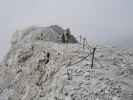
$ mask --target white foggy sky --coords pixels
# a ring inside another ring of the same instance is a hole
[[[126,47],[133,47],[132,41],[133,33],[133,27],[132,29],[133,23],[133,10],[132,12],[133,6],[133,0],[0,0],[0,55],[1,53],[0,59],[7,52],[9,45],[10,38],[12,34],[12,33],[16,31],[16,29],[22,29],[29,26],[34,25],[41,25],[45,26],[53,24],[57,24],[64,27],[64,28],[69,27],[70,27],[73,33],[77,35],[77,34],[81,34],[84,36],[86,36],[89,41],[97,41],[98,43],[107,44],[105,45],[111,44]]]

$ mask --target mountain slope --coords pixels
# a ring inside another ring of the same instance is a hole
[[[105,47],[97,46],[96,50],[93,69],[91,68],[92,50],[94,49],[86,45],[84,50],[81,44],[77,43],[73,44],[74,43],[67,43],[69,44],[59,42],[43,40],[39,40],[28,38],[34,36],[37,32],[30,30],[23,36],[17,40],[13,43],[11,48],[4,61],[5,65],[0,65],[0,100],[133,100],[132,92],[133,94],[133,49],[121,49],[117,48]],[[55,35],[57,31],[57,33],[62,34],[61,29],[51,29],[56,30]],[[50,39],[54,37],[50,37]]]

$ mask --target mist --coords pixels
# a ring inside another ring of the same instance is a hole
[[[28,27],[32,25],[47,26],[56,24],[61,26],[64,28],[70,27],[72,32],[75,36],[77,36],[81,35],[87,38],[87,40],[91,42],[95,42],[98,44],[107,45],[111,45],[126,48],[124,47],[132,48],[133,46],[132,41],[133,43],[133,27],[132,29],[133,23],[133,11],[132,13],[133,5],[132,7],[133,1],[131,0],[0,0],[0,28],[0,54],[1,54],[0,58],[1,60],[8,50],[10,46],[10,41],[12,34],[13,33],[17,30],[23,29]]]

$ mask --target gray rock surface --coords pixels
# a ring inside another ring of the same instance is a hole
[[[104,47],[98,46],[96,50],[93,69],[91,69],[92,50],[93,50],[91,46],[86,45],[84,50],[81,44],[74,42],[68,44],[62,43],[57,37],[64,33],[64,30],[58,26],[51,26],[46,28],[38,27],[32,27],[22,31],[15,33],[12,40],[12,45],[4,61],[4,65],[0,65],[0,100],[133,100],[133,49],[124,49],[108,47]],[[42,32],[44,36],[42,40],[40,35]],[[51,55],[48,58],[48,53]],[[73,41],[77,41],[76,39]]]
[[[15,45],[19,43],[25,43],[37,41],[49,41],[61,43],[62,42],[61,37],[63,33],[65,33],[66,30],[65,30],[57,25],[51,25],[53,26],[45,27],[32,26],[28,28],[21,31],[16,31],[13,35],[13,37],[11,41],[12,45]],[[78,42],[74,36],[70,34],[69,42],[72,43],[76,43]]]

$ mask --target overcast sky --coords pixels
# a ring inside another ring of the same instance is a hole
[[[16,31],[16,29],[22,29],[29,26],[34,25],[41,25],[45,26],[53,24],[57,24],[65,28],[70,27],[72,31],[75,35],[81,34],[86,37],[87,37],[89,41],[96,41],[99,43],[108,45],[111,44],[119,46],[128,47],[133,47],[133,27],[132,29],[133,23],[133,0],[0,0],[0,55],[0,60],[2,57],[7,51],[9,47],[9,43],[12,33]]]

